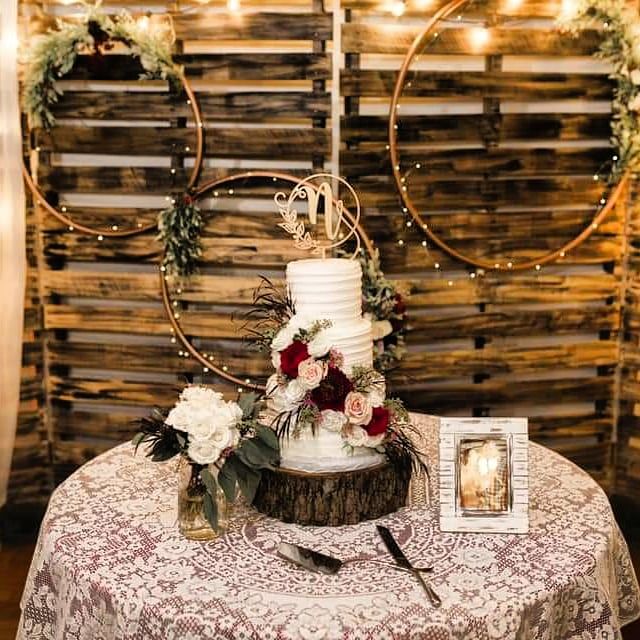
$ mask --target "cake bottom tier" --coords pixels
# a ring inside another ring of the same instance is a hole
[[[303,525],[334,526],[357,523],[366,520],[378,518],[393,512],[406,505],[411,475],[410,469],[400,472],[386,462],[375,467],[345,472],[315,473],[298,472],[287,469],[264,470],[253,504],[258,511],[288,523]]]

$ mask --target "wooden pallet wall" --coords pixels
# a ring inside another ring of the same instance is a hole
[[[421,243],[422,236],[406,224],[391,177],[385,148],[387,110],[396,70],[425,13],[409,0],[406,16],[397,20],[376,0],[343,0],[342,50],[346,57],[340,80],[340,128],[331,104],[332,5],[315,0],[290,0],[272,5],[245,0],[241,17],[230,14],[222,1],[171,3],[127,0],[104,5],[173,13],[179,56],[196,91],[206,124],[206,160],[201,181],[247,169],[271,169],[303,175],[330,165],[332,137],[340,133],[340,172],[353,182],[364,201],[366,227],[381,251],[385,268],[410,294],[410,352],[393,382],[413,409],[459,415],[530,415],[532,437],[566,454],[610,487],[618,378],[622,254],[626,209],[621,205],[588,242],[557,265],[536,272],[490,274],[472,279],[466,266]],[[466,17],[491,16],[491,44],[481,55],[473,51],[477,72],[468,72],[469,40],[449,35],[438,42],[425,68],[425,90],[400,136],[415,143],[416,158],[431,168],[416,184],[425,202],[439,209],[434,221],[448,232],[458,248],[504,250],[523,258],[532,237],[537,251],[554,246],[587,218],[600,191],[591,175],[609,154],[607,105],[611,89],[604,69],[588,58],[597,40],[592,33],[576,41],[554,34],[550,20],[558,4],[530,0],[506,15],[475,11]],[[160,303],[157,270],[160,248],[152,234],[104,241],[70,232],[48,216],[37,223],[42,304],[40,308],[46,405],[38,444],[59,482],[87,459],[131,435],[131,420],[155,404],[170,405],[184,380],[203,380],[202,368],[178,354]],[[73,218],[95,226],[152,221],[169,193],[185,182],[193,155],[190,109],[184,101],[170,100],[161,84],[141,91],[128,58],[100,70],[100,80],[81,62],[56,111],[58,125],[49,135],[38,131],[27,142],[39,147],[38,181],[53,200],[65,204]],[[279,278],[283,263],[298,256],[274,225],[271,184],[260,183],[202,202],[207,219],[201,275],[184,287],[177,307],[188,333],[230,370],[253,379],[269,371],[261,357],[247,357],[237,319],[249,303],[260,273]],[[32,33],[78,8],[65,2],[22,0],[23,28]],[[515,201],[536,205],[497,215]],[[422,115],[420,101],[440,104],[441,114],[432,107]],[[234,388],[209,376],[203,377],[232,393]],[[569,60],[569,71],[557,73],[557,64]],[[513,145],[536,139],[524,152]]]

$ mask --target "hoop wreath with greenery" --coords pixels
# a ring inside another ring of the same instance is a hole
[[[247,180],[264,179],[296,185],[301,181],[299,177],[285,173],[253,171],[215,179],[201,186],[191,195],[175,198],[171,206],[161,213],[159,221],[160,237],[165,247],[160,267],[160,283],[164,308],[170,322],[173,337],[180,342],[186,353],[203,366],[205,372],[215,374],[230,382],[244,388],[264,389],[262,385],[238,378],[223,364],[217,365],[205,354],[195,347],[183,330],[179,321],[180,314],[175,310],[170,291],[170,281],[179,282],[195,274],[202,251],[200,234],[203,222],[197,201],[218,189]],[[390,333],[377,342],[376,360],[379,367],[387,370],[396,364],[404,353],[404,332],[405,306],[403,299],[391,282],[385,279],[380,269],[378,253],[362,226],[357,223],[356,231],[363,245],[363,309],[371,315],[374,324],[379,321],[388,322],[391,329]],[[355,220],[346,208],[344,214],[351,224],[355,224]]]
[[[595,213],[589,224],[577,235],[562,246],[543,255],[520,262],[482,259],[459,252],[433,230],[425,216],[414,203],[401,168],[398,147],[398,115],[400,99],[407,82],[407,78],[412,62],[436,36],[439,23],[464,7],[471,0],[453,0],[437,10],[414,40],[402,63],[395,85],[390,106],[388,126],[389,153],[393,177],[404,208],[431,242],[456,259],[484,270],[493,271],[514,271],[534,268],[538,271],[543,265],[565,257],[567,253],[585,241],[600,225],[625,191],[630,173],[637,170],[640,154],[640,126],[638,118],[640,114],[640,20],[632,8],[626,6],[623,0],[565,0],[558,23],[568,33],[578,37],[581,30],[596,28],[604,34],[596,56],[609,62],[613,68],[611,77],[615,82],[612,119],[612,144],[615,148],[610,161],[594,175],[594,180],[600,181],[602,172],[605,190],[596,207]]]
[[[171,90],[184,92],[195,122],[195,161],[186,189],[190,190],[195,185],[201,168],[203,151],[203,123],[197,101],[181,67],[173,61],[171,50],[175,37],[171,26],[162,22],[157,24],[147,15],[137,19],[124,11],[116,17],[105,15],[97,5],[88,7],[86,16],[80,22],[58,21],[57,28],[30,41],[24,76],[22,102],[31,127],[49,130],[56,124],[53,109],[63,92],[58,82],[72,71],[79,55],[88,54],[97,62],[117,43],[124,45],[132,56],[138,60],[142,68],[141,80],[166,80]],[[48,202],[31,175],[27,167],[23,165],[23,175],[28,186],[39,204],[71,230],[100,237],[126,237],[142,233],[156,228],[156,223],[138,224],[133,229],[120,229],[117,224],[105,229],[96,229],[73,221],[66,213],[65,209],[59,210]]]

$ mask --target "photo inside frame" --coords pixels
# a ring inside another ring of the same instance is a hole
[[[510,469],[510,442],[507,436],[477,437],[464,436],[459,439],[457,449],[457,505],[463,514],[507,514],[511,508]]]

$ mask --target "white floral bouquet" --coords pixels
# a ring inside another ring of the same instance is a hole
[[[138,422],[140,430],[132,440],[137,449],[142,444],[148,444],[146,455],[155,461],[165,461],[179,454],[196,467],[209,495],[205,496],[208,518],[212,527],[216,529],[217,517],[214,496],[220,486],[228,502],[235,500],[238,488],[250,504],[253,500],[260,480],[260,470],[266,468],[273,468],[279,464],[279,447],[277,438],[273,430],[259,421],[264,404],[254,392],[240,395],[237,402],[225,400],[221,394],[207,387],[192,384],[182,391],[176,404],[170,411],[158,409]]]

